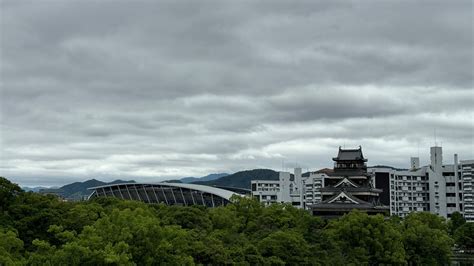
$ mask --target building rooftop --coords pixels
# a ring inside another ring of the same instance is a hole
[[[127,186],[150,185],[158,185],[166,187],[171,187],[184,188],[193,190],[200,191],[216,195],[228,200],[234,195],[241,196],[237,193],[224,189],[210,186],[194,184],[180,183],[166,183],[163,182],[159,183],[127,183],[111,184],[100,186],[88,188],[90,190],[96,190],[100,188],[112,187],[121,186]]]
[[[332,159],[335,161],[352,161],[361,160],[366,161],[368,160],[363,157],[362,148],[361,149],[360,145],[358,149],[342,149],[340,146],[339,149],[338,156]]]

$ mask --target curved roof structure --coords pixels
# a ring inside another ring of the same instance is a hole
[[[202,185],[182,183],[119,183],[121,184],[116,184],[93,187],[88,189],[93,190],[93,191],[89,198],[90,199],[96,197],[115,197],[123,199],[142,201],[148,203],[164,203],[168,205],[202,205],[210,207],[225,205],[230,202],[230,198],[235,195],[240,195],[240,194],[220,188]]]

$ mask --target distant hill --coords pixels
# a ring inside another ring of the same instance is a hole
[[[135,183],[135,181],[134,180],[126,181],[121,180],[117,180],[110,182],[103,182],[95,179],[91,179],[83,182],[76,182],[66,185],[63,186],[57,189],[58,194],[61,194],[64,198],[71,199],[81,199],[85,196],[87,196],[92,192],[86,188],[111,184],[124,183]]]
[[[173,180],[167,180],[161,182],[165,183],[184,183],[180,180],[177,179]]]
[[[273,170],[267,169],[255,169],[253,170],[249,170],[237,172],[233,174],[221,177],[217,179],[208,181],[197,181],[192,183],[213,186],[231,187],[240,188],[245,188],[250,189],[251,185],[251,180],[279,180],[279,173]]]
[[[230,175],[227,173],[218,173],[216,174],[210,174],[206,176],[202,177],[197,177],[199,178],[193,177],[188,177],[182,178],[179,180],[183,183],[191,183],[199,181],[210,181],[215,180],[222,177]]]
[[[36,187],[21,187],[24,191],[28,192],[32,191],[30,192],[38,192],[43,189],[56,189],[59,187],[46,187],[38,186]]]

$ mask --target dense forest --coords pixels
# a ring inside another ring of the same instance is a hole
[[[99,198],[86,202],[64,202],[53,196],[45,196],[31,192],[25,192],[5,178],[0,178],[0,265],[159,265],[228,264],[251,265],[332,265],[419,264],[428,265],[448,263],[454,246],[466,249],[473,249],[474,223],[466,223],[458,213],[448,222],[442,218],[428,213],[414,213],[403,219],[395,217],[371,216],[358,212],[354,212],[335,220],[326,221],[289,205],[279,204],[265,207],[254,200],[246,198],[235,198],[233,204],[217,208],[207,208],[200,206],[167,206],[160,204],[145,204],[140,202],[119,200],[114,198]]]

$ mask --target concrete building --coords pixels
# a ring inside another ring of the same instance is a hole
[[[397,215],[403,217],[413,211],[426,211],[430,210],[429,185],[426,168],[421,168],[406,170],[396,169],[389,167],[372,167],[367,170],[372,174],[380,179],[384,178],[387,179],[386,183],[389,184],[388,189],[384,189],[383,194],[388,195],[389,200],[390,212],[391,215]],[[381,194],[381,198],[385,197]]]
[[[380,183],[389,183],[388,195],[391,214],[403,217],[414,211],[428,211],[447,218],[451,217],[452,213],[457,212],[463,213],[467,220],[474,220],[474,206],[471,204],[467,204],[473,208],[465,210],[466,195],[468,201],[472,201],[473,197],[472,190],[472,165],[474,161],[464,161],[458,162],[458,158],[455,153],[452,164],[443,164],[443,156],[441,147],[436,146],[430,148],[430,164],[425,166],[420,166],[419,158],[415,157],[410,158],[410,169],[396,169],[391,167],[381,166],[370,167],[368,171],[380,179]]]
[[[252,196],[258,199],[258,200],[266,205],[279,202],[283,202],[281,194],[280,189],[281,180],[251,180],[251,192]]]
[[[464,207],[463,214],[467,221],[474,222],[474,194],[473,189],[474,167],[474,160],[465,160],[460,162],[460,168],[462,184],[462,198],[464,203]]]
[[[310,172],[308,177],[303,179],[304,183],[305,206],[306,209],[309,209],[309,206],[319,203],[322,201],[322,194],[321,189],[324,185],[324,180],[329,177],[327,171],[323,170],[323,171],[314,172]]]
[[[320,190],[325,174],[320,172],[313,172],[307,173],[303,176],[301,168],[295,168],[293,174],[289,172],[279,172],[279,180],[255,180],[251,181],[252,196],[257,198],[261,202],[267,205],[273,203],[289,203],[298,208],[303,208],[305,209],[310,205],[321,201],[321,194]]]

